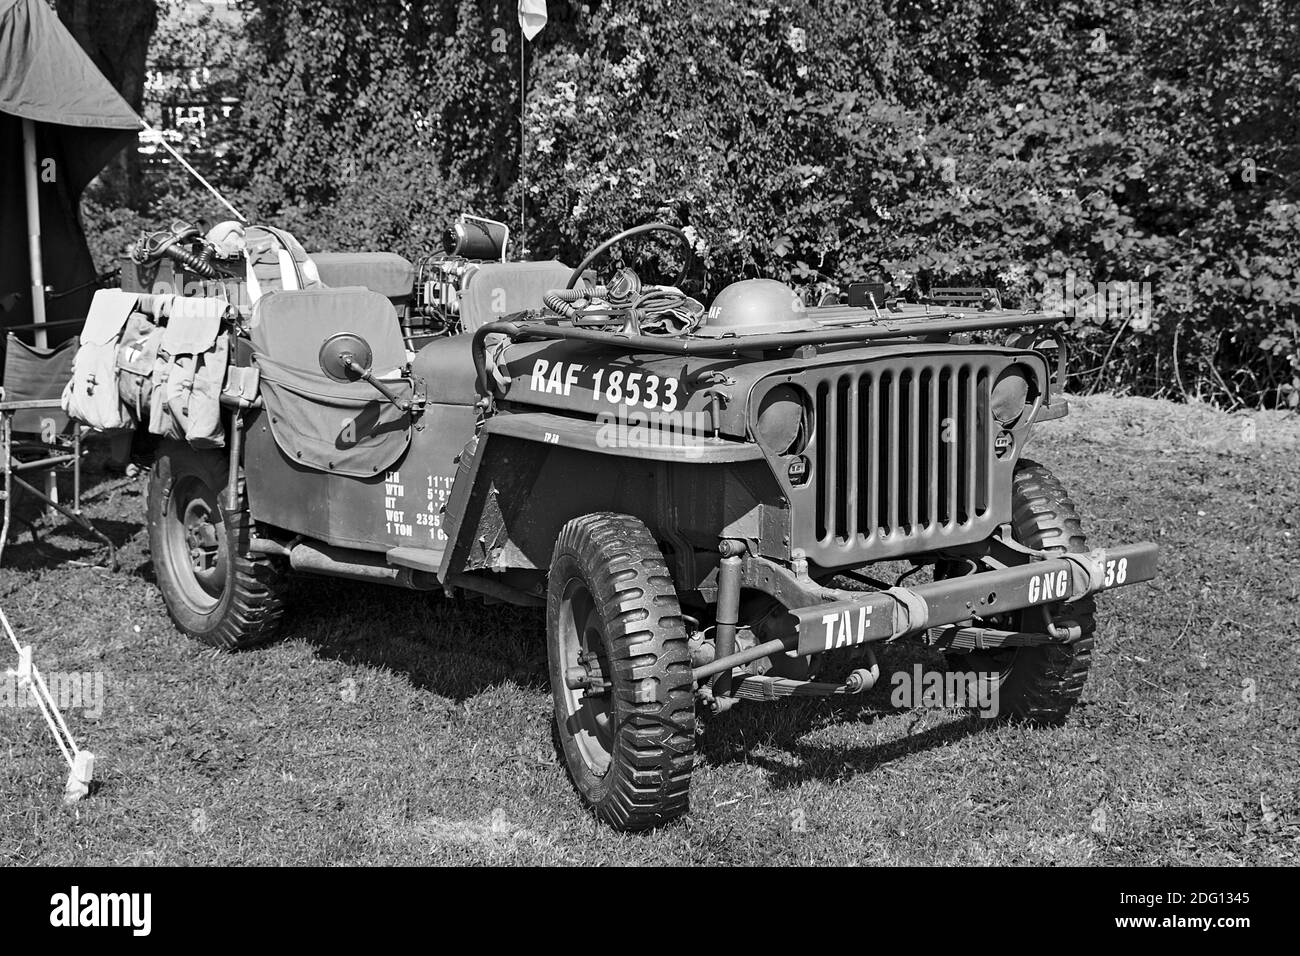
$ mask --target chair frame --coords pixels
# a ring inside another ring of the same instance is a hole
[[[58,399],[3,401],[3,389],[0,389],[0,468],[3,472],[3,521],[0,527],[0,563],[7,544],[13,517],[12,511],[15,491],[21,489],[60,513],[104,544],[109,549],[109,565],[114,571],[118,567],[115,545],[81,513],[81,462],[83,455],[81,440],[82,426],[73,423],[71,450],[63,451],[55,444],[49,445],[51,453],[42,458],[26,461],[14,457],[15,442],[13,428],[13,415],[21,411],[62,409]],[[53,474],[57,468],[70,466],[73,474],[73,496],[70,508],[39,489],[22,477],[23,473]]]

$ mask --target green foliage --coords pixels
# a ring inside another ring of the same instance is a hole
[[[162,121],[161,105],[201,105],[205,114],[202,126],[189,125],[174,131],[172,142],[192,164],[202,168],[205,174],[231,187],[239,182],[237,104],[243,93],[248,52],[242,21],[230,16],[219,16],[211,6],[179,0],[159,0],[162,9],[148,54],[147,119],[157,127]],[[151,175],[161,175],[156,163]]]
[[[115,267],[131,245],[143,232],[156,230],[160,225],[153,216],[111,203],[102,202],[94,196],[96,191],[93,186],[82,199],[80,213],[92,259],[99,271],[106,271]]]
[[[160,0],[157,22],[148,50],[144,116],[155,128],[166,131],[161,105],[203,104],[205,123],[168,131],[168,141],[211,181],[239,201],[242,183],[237,102],[245,86],[247,55],[245,36],[241,22],[216,16],[212,7],[187,3],[183,0]],[[138,201],[128,202],[108,176],[101,176],[88,187],[80,209],[93,260],[101,271],[111,268],[141,233],[163,227],[174,218],[201,219],[210,223],[230,218],[230,214],[158,145],[152,155],[140,164]],[[223,116],[219,105],[225,100],[236,101],[233,116]]]
[[[1083,301],[1071,331],[1078,388],[1197,395],[1230,404],[1300,404],[1300,291],[1298,239],[1300,25],[1285,0],[1243,0],[1230,10],[1214,0],[1154,0],[1135,7],[1112,0],[794,0],[768,5],[705,0],[550,3],[552,22],[529,48],[524,181],[519,178],[519,36],[512,3],[489,0],[255,0],[250,24],[242,156],[250,203],[319,248],[388,247],[412,255],[431,249],[448,218],[460,209],[517,220],[520,197],[527,201],[529,254],[570,260],[621,228],[668,214],[691,226],[704,253],[710,293],[742,274],[773,276],[817,294],[849,280],[885,275],[909,290],[956,283],[998,286],[1008,301],[1031,305],[1107,282],[1149,294],[1150,317]]]
[[[251,198],[262,216],[280,216],[320,247],[386,246],[413,254],[430,248],[452,209],[498,203],[516,172],[517,126],[509,105],[518,102],[518,32],[493,4],[479,0],[382,0],[363,3],[326,0],[322,2],[256,3],[249,26],[255,75],[244,106],[247,136],[245,163],[251,179]]]

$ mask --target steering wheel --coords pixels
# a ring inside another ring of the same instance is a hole
[[[608,239],[587,255],[572,272],[565,287],[566,291],[573,289],[586,269],[612,246],[629,238],[653,232],[664,232],[676,237],[685,252],[685,262],[682,269],[671,284],[675,286],[679,285],[688,274],[694,263],[694,252],[690,241],[681,229],[662,222],[653,222],[627,229]]]

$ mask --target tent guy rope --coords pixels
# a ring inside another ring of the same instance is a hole
[[[94,754],[78,747],[41,674],[33,662],[31,647],[20,644],[4,612],[0,608],[0,623],[18,655],[18,667],[7,671],[7,675],[16,677],[20,689],[29,688],[70,770],[65,789],[65,801],[71,803],[87,796],[93,775]]]
[[[160,145],[169,153],[242,223],[248,224],[248,219],[241,213],[203,176],[174,148],[167,141],[163,133],[141,118],[141,122],[143,129],[155,136]]]

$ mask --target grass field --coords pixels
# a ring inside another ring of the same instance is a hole
[[[1163,547],[1160,580],[1104,596],[1096,662],[1081,704],[1065,727],[1044,731],[1001,725],[949,710],[899,710],[890,705],[887,675],[930,657],[920,648],[886,648],[881,686],[860,700],[744,707],[711,721],[696,770],[691,814],[684,822],[644,835],[620,835],[598,826],[581,810],[552,745],[542,615],[331,581],[296,581],[283,644],[230,656],[203,649],[172,630],[154,584],[142,525],[144,480],[94,475],[88,510],[121,545],[122,572],[95,569],[93,541],[58,532],[33,545],[26,533],[4,553],[0,603],[45,672],[101,672],[106,680],[102,715],[69,714],[72,731],[98,756],[96,792],[72,808],[60,802],[66,771],[36,710],[0,706],[0,862],[15,864],[463,864],[1295,864],[1300,844],[1300,419],[1278,413],[1228,416],[1204,407],[1100,397],[1075,401],[1071,419],[1043,426],[1029,455],[1053,467],[1075,493],[1095,545],[1151,538]]]

